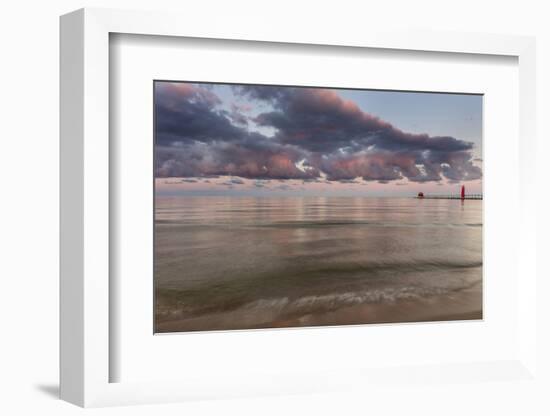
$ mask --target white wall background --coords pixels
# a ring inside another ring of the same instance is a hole
[[[445,30],[536,35],[538,43],[538,98],[539,170],[537,187],[540,191],[540,214],[546,210],[550,198],[541,193],[549,188],[545,166],[550,134],[546,119],[550,113],[550,12],[545,9],[547,2],[534,0],[496,1],[467,0],[455,1],[430,0],[326,1],[250,1],[90,0],[85,2],[64,0],[13,0],[3,2],[0,14],[0,142],[1,198],[0,209],[0,413],[8,415],[41,414],[72,415],[83,410],[56,399],[58,377],[58,16],[83,6],[146,9],[178,10],[189,14],[189,19],[203,19],[206,25],[213,13],[279,22],[283,31],[286,25],[301,25],[306,31],[309,24],[322,24],[331,32],[344,25],[366,26],[378,25]],[[183,414],[195,415],[358,414],[432,414],[461,415],[474,414],[527,415],[550,414],[550,405],[544,400],[546,392],[534,390],[527,384],[519,387],[500,383],[483,390],[469,385],[435,386],[428,390],[421,387],[397,392],[391,387],[383,395],[359,397],[341,393],[331,395],[269,398],[91,410],[100,415]],[[548,219],[541,219],[539,239],[548,252]],[[541,332],[546,348],[550,351],[549,333]],[[550,285],[544,282],[539,288],[540,293],[550,293]],[[544,268],[543,275],[550,278],[549,267],[541,262],[539,267]],[[543,365],[548,365],[547,352],[541,351]]]

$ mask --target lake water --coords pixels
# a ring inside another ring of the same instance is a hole
[[[213,197],[157,197],[155,215],[155,332],[167,332],[397,322],[466,319],[481,319],[482,313],[482,201],[436,200],[405,198],[298,197],[293,198]]]

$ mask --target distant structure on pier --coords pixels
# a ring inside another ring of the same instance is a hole
[[[483,194],[466,194],[464,185],[461,186],[460,194],[454,195],[455,194],[447,195],[425,195],[422,191],[417,194],[417,199],[446,199],[469,200],[483,200]]]

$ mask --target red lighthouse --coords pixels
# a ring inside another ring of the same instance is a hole
[[[465,198],[465,187],[466,186],[462,185],[461,190],[461,199],[464,200]]]

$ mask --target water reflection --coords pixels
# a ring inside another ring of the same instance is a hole
[[[218,329],[322,324],[328,320],[334,324],[379,321],[403,321],[415,315],[414,310],[403,311],[404,304],[432,304],[428,318],[475,311],[478,318],[481,312],[481,201],[421,200],[410,198],[325,198],[169,197],[156,200],[155,264],[156,310],[157,327],[162,330]],[[350,308],[361,308],[355,315],[342,312]],[[370,318],[364,317],[368,306]],[[387,309],[381,316],[380,308]]]

